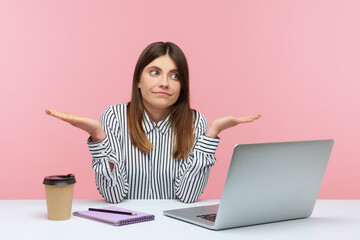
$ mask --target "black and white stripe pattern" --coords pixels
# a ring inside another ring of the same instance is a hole
[[[96,184],[101,195],[109,202],[114,203],[119,203],[123,198],[134,199],[173,199],[177,198],[187,203],[196,201],[204,190],[207,183],[210,169],[215,164],[215,159],[214,155],[220,140],[219,138],[211,138],[204,135],[208,126],[205,117],[199,112],[196,113],[195,131],[195,143],[188,159],[175,160],[172,156],[173,142],[174,133],[170,126],[169,115],[165,120],[161,121],[156,124],[150,120],[146,112],[144,113],[143,127],[148,138],[153,145],[153,149],[149,153],[145,154],[131,144],[130,137],[128,131],[126,112],[126,104],[119,104],[108,107],[101,116],[100,121],[106,134],[106,138],[100,142],[92,143],[90,137],[88,140],[88,146],[93,158],[92,165],[95,172]],[[110,171],[109,162],[114,163],[114,168],[112,172]]]

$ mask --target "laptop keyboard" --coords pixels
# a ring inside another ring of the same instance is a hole
[[[200,218],[215,222],[216,216],[218,214],[207,214],[203,215],[200,215],[196,217],[200,217]]]

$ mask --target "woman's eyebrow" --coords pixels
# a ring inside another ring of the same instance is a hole
[[[159,70],[163,70],[159,67],[157,66],[151,66],[146,69],[154,68]],[[178,71],[178,69],[173,69],[171,70],[169,71],[171,72]]]

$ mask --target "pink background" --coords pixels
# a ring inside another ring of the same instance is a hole
[[[333,138],[335,143],[319,196],[323,199],[360,199],[359,125],[360,109],[360,67],[360,1],[336,1],[322,0],[290,1],[285,0],[243,1],[131,1],[52,1],[42,0],[0,1],[0,63],[1,151],[0,199],[44,199],[45,195],[42,180],[45,175],[75,173],[77,180],[75,198],[100,198],[95,186],[90,154],[86,144],[87,134],[65,123],[45,115],[44,108],[51,108],[97,119],[107,106],[128,101],[130,96],[132,76],[136,61],[141,51],[149,44],[156,41],[171,41],[179,45],[187,56],[190,68],[191,92],[192,107],[202,112],[210,123],[213,119],[226,115],[246,115],[259,112],[264,116],[254,123],[239,126],[220,134],[221,141],[216,154],[217,162],[211,173],[210,180],[202,198],[220,198],[233,147],[237,143],[246,143]]]

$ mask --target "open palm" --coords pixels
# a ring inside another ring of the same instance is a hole
[[[257,119],[261,117],[261,115],[259,114],[253,114],[255,115],[251,115],[240,117],[232,116],[228,116],[216,119],[212,122],[207,131],[207,135],[212,137],[216,137],[219,133],[226,129],[230,128],[242,123],[247,123],[252,122]]]
[[[100,122],[90,118],[78,116],[74,114],[70,113],[63,113],[55,111],[50,109],[46,109],[45,112],[49,115],[55,117],[68,123],[72,125],[85,131],[91,135],[93,139],[93,141],[95,141],[94,137],[98,141],[103,139],[100,138],[105,138],[105,134],[100,123]]]

